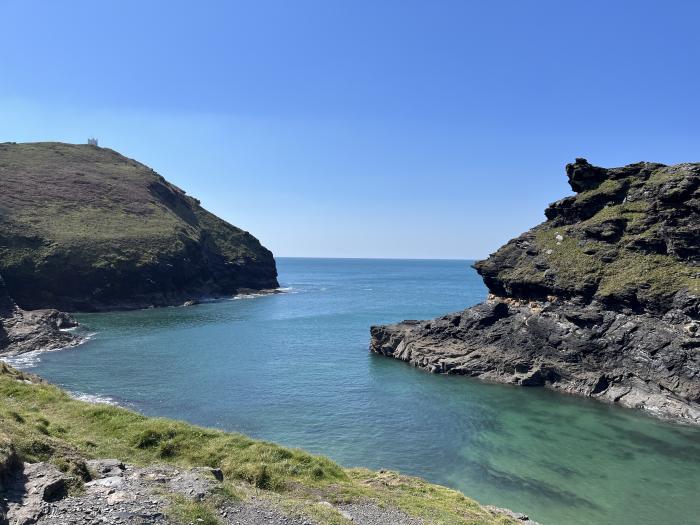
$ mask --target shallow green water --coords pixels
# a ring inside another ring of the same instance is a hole
[[[226,301],[192,307],[81,316],[82,322],[97,335],[88,343],[76,349],[45,354],[23,365],[77,393],[105,396],[148,414],[176,417],[326,454],[345,465],[396,469],[459,489],[480,501],[524,512],[545,524],[700,524],[700,429],[661,422],[632,411],[547,391],[486,384],[466,378],[435,376],[367,352],[369,325],[409,318],[426,318],[457,310],[481,300],[487,291],[465,261],[396,261],[280,259],[280,278],[289,293],[266,297]]]

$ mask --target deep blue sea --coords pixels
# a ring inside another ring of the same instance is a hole
[[[486,384],[469,378],[436,376],[367,352],[371,324],[432,317],[465,308],[484,299],[487,291],[468,261],[297,259],[277,259],[284,294],[226,300],[194,306],[78,316],[93,338],[81,347],[43,354],[23,365],[75,393],[106,397],[146,414],[173,417],[325,454],[344,465],[395,469],[461,490],[482,502],[522,511],[544,524],[700,524],[700,429],[658,421],[637,412],[543,390]]]

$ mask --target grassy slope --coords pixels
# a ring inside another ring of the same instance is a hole
[[[277,286],[273,255],[252,235],[220,219],[202,208],[197,200],[189,196],[148,167],[107,148],[59,143],[0,144],[0,270],[17,304],[28,309],[54,307],[61,309],[103,309],[135,301],[134,307],[180,302],[181,295],[191,298],[232,293],[239,288],[271,288]]]
[[[24,374],[0,363],[0,446],[8,437],[19,454],[26,461],[50,461],[79,477],[85,474],[84,458],[116,458],[134,464],[168,463],[186,467],[193,466],[221,467],[226,478],[221,497],[241,498],[253,491],[273,499],[285,508],[329,524],[350,524],[332,508],[319,504],[323,501],[338,502],[369,499],[381,505],[392,505],[434,524],[511,524],[517,522],[505,516],[496,516],[459,492],[391,472],[375,472],[364,469],[345,469],[326,458],[251,439],[239,434],[225,433],[171,420],[148,418],[121,408],[103,405],[93,405],[72,399],[66,393],[51,385],[31,383]],[[213,501],[198,505],[176,500],[172,515],[187,521],[199,516],[206,523],[216,523]]]
[[[160,199],[149,190],[149,185],[161,183],[193,206],[197,218],[212,226],[210,215],[200,208],[196,200],[189,197],[146,166],[109,149],[59,143],[29,143],[25,144],[0,144],[0,168],[4,189],[0,198],[0,204],[7,227],[24,236],[33,235],[49,240],[60,246],[80,247],[98,252],[96,263],[110,264],[108,260],[98,259],[103,244],[146,262],[161,250],[167,250],[184,237],[199,239],[198,228],[187,222],[191,212],[179,202]],[[255,246],[240,229],[226,224],[229,235],[237,238],[238,244],[228,243],[230,257],[254,254]],[[0,254],[5,258],[14,254],[9,252]]]

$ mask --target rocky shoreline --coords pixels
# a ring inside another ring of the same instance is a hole
[[[669,166],[645,163],[610,169],[598,168],[581,159],[566,168],[571,186],[578,194],[553,204],[545,211],[549,220],[508,243],[489,258],[474,265],[491,292],[487,301],[474,307],[430,321],[410,321],[371,328],[370,351],[392,357],[434,373],[471,376],[490,381],[526,386],[540,386],[647,411],[651,415],[700,425],[700,301],[698,297],[700,243],[700,164]]]
[[[684,319],[676,323],[646,315],[628,315],[612,312],[595,305],[584,306],[569,302],[519,302],[511,299],[492,296],[485,302],[464,311],[430,321],[405,321],[397,325],[371,327],[371,351],[395,358],[433,373],[470,376],[489,381],[525,386],[542,386],[566,393],[584,396],[630,408],[642,409],[654,416],[700,425],[700,404],[691,400],[700,397],[700,385],[697,380],[697,364],[686,351],[698,342],[695,332],[688,330],[696,326]]]
[[[78,323],[72,316],[54,309],[24,310],[17,306],[8,293],[3,280],[0,275],[0,355],[7,357],[35,351],[48,351],[78,345],[83,339],[77,336],[67,330],[77,327]]]

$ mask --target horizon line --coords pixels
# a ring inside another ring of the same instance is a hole
[[[321,259],[344,260],[389,260],[424,261],[475,261],[485,259],[484,257],[480,258],[443,257],[381,257],[373,256],[369,257],[359,256],[304,256],[274,255],[272,256],[276,259]]]

